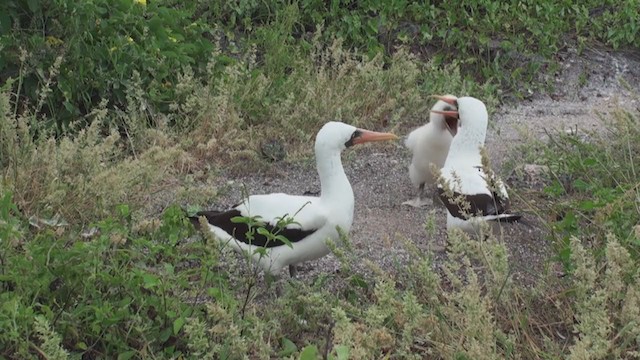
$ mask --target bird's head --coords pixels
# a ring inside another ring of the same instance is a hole
[[[457,111],[457,97],[453,95],[446,95],[442,96],[436,95],[432,96],[438,100],[431,110],[430,117],[430,122],[432,122],[446,128],[453,137],[457,134],[459,122],[458,121],[458,113],[442,113],[440,112]]]
[[[459,125],[462,129],[465,129],[465,133],[476,134],[482,138],[482,142],[484,142],[488,120],[488,113],[485,104],[478,99],[471,97],[462,97],[455,99],[442,96],[435,96],[440,100],[446,102],[452,106],[456,106],[457,110],[433,110],[430,112],[446,116],[455,117],[458,119]]]
[[[316,137],[316,152],[320,149],[328,149],[340,151],[357,144],[368,142],[399,139],[396,135],[389,133],[376,132],[357,128],[351,125],[335,121],[327,123],[321,128]]]

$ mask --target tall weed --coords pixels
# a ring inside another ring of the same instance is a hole
[[[640,243],[634,228],[640,221],[640,209],[637,204],[640,197],[640,184],[637,171],[640,167],[640,148],[639,113],[617,109],[611,119],[602,119],[608,131],[592,132],[581,134],[551,134],[550,143],[543,155],[543,163],[548,166],[553,182],[544,190],[548,195],[564,201],[555,201],[552,210],[558,217],[552,228],[552,235],[559,247],[559,255],[565,266],[570,267],[570,240],[574,236],[589,242],[589,246],[601,256],[606,246],[606,234],[613,233],[636,260],[640,254]]]

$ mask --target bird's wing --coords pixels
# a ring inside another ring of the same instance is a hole
[[[414,130],[408,135],[405,141],[405,145],[411,152],[415,152],[416,147],[418,142],[421,135],[424,131],[425,125]]]
[[[442,173],[444,181],[449,185],[444,187],[440,183],[438,189],[441,199],[451,214],[456,217],[464,219],[471,217],[491,215],[499,215],[509,210],[509,200],[504,183],[491,171],[488,176],[480,165],[468,167],[467,171],[457,171],[451,168],[445,168]]]
[[[286,243],[276,238],[272,238],[258,229],[263,228],[273,235],[282,236],[292,243],[297,242],[312,234],[324,225],[327,221],[326,213],[316,197],[295,196],[279,193],[264,195],[252,195],[228,211],[199,211],[196,216],[205,216],[210,224],[223,230],[239,241],[261,247],[271,247],[280,246]],[[256,223],[245,220],[248,218],[256,219]]]
[[[508,195],[506,187],[504,183],[500,177],[491,169],[489,169],[485,172],[483,169],[479,169],[486,181],[488,190],[490,191],[493,198],[494,199],[493,204],[494,208],[487,210],[492,210],[491,213],[493,215],[498,215],[503,213],[509,210],[510,204]]]
[[[295,228],[300,228],[304,230],[317,229],[326,223],[326,213],[324,209],[321,205],[318,197],[288,195],[283,193],[274,193],[265,195],[254,195],[249,197],[242,203],[235,208],[241,210],[242,216],[260,217],[262,221],[275,226],[283,217],[289,218],[293,218],[297,224],[293,224],[288,227]]]

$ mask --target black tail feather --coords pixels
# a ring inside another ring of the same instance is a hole
[[[199,211],[192,216],[188,216],[189,220],[193,225],[196,229],[200,230],[200,216],[204,216],[210,223],[215,223],[217,217],[221,215],[226,215],[229,211],[207,210]]]
[[[497,218],[497,219],[494,220],[498,222],[502,222],[509,223],[518,222],[522,221],[522,214],[517,213],[514,213],[510,214],[500,214],[503,215],[509,215],[509,216]]]
[[[516,223],[524,225],[530,228],[534,228],[534,225],[529,221],[523,218],[523,214],[519,213],[512,213],[508,214],[502,214],[505,215],[510,215],[492,220],[494,221],[502,223]]]
[[[188,218],[192,224],[195,228],[196,230],[200,230],[200,226],[199,217],[197,216],[188,216]]]
[[[225,212],[215,210],[209,211],[199,211],[195,214],[193,216],[189,216],[187,211],[184,208],[183,210],[192,224],[196,229],[196,230],[200,230],[200,222],[199,220],[200,216],[204,216],[208,220],[210,221],[217,216],[224,213]]]

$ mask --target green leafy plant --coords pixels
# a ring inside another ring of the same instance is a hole
[[[634,258],[640,256],[640,243],[634,230],[640,219],[640,212],[637,207],[637,201],[640,191],[636,170],[640,165],[637,145],[640,138],[638,118],[637,114],[619,110],[614,115],[613,119],[605,119],[612,133],[604,134],[595,132],[571,134],[550,134],[550,145],[543,155],[544,164],[548,166],[553,176],[552,182],[546,187],[545,192],[557,200],[553,212],[557,214],[558,220],[552,226],[552,235],[558,248],[559,257],[567,268],[572,268],[570,260],[570,242],[573,237],[582,238],[590,242],[592,249],[602,256],[605,246],[605,234],[613,233],[627,249]]]
[[[187,66],[202,72],[213,45],[202,35],[211,30],[204,22],[192,20],[192,13],[166,2],[141,3],[129,0],[84,2],[62,1],[45,2],[37,1],[10,1],[3,4],[11,21],[3,18],[2,26],[17,29],[17,31],[2,31],[0,43],[4,49],[0,62],[0,78],[20,78],[17,102],[24,104],[31,102],[40,104],[36,110],[38,115],[44,115],[55,121],[58,130],[67,129],[87,115],[104,99],[108,101],[110,110],[123,109],[126,104],[127,89],[134,76],[138,76],[146,93],[145,102],[139,105],[150,114],[168,110],[168,103],[174,98],[177,73]]]
[[[257,51],[250,79],[257,82],[263,75],[271,80],[261,100],[242,99],[242,109],[251,119],[251,124],[269,121],[268,104],[286,96],[286,79],[301,57],[308,55],[315,45],[310,40],[322,28],[321,42],[328,46],[338,37],[346,46],[374,58],[383,53],[386,64],[400,47],[410,47],[420,56],[433,61],[438,65],[453,63],[459,66],[464,77],[501,86],[502,92],[525,96],[545,80],[538,75],[554,68],[553,56],[564,47],[568,36],[574,35],[582,48],[588,40],[598,39],[616,47],[637,45],[638,15],[635,0],[596,2],[546,1],[535,3],[524,1],[501,3],[484,0],[469,1],[462,5],[445,2],[421,4],[397,0],[391,1],[369,0],[359,2],[302,0],[286,4],[268,4],[257,1],[227,2],[187,2],[180,5],[168,0],[145,3],[129,0],[88,2],[25,0],[9,0],[0,5],[0,45],[3,50],[0,60],[0,79],[17,78],[16,101],[19,105],[38,104],[34,112],[49,119],[44,128],[68,129],[72,123],[76,129],[90,123],[85,117],[104,100],[108,103],[107,109],[116,113],[125,107],[131,82],[139,81],[145,94],[136,105],[143,118],[153,123],[157,114],[167,114],[180,92],[176,87],[181,73],[191,71],[199,78],[226,76],[223,69],[254,47]],[[218,57],[216,70],[206,67],[209,60]]]
[[[185,349],[185,343],[180,341],[179,335],[188,318],[199,311],[185,302],[185,292],[190,292],[188,277],[209,271],[186,267],[182,263],[197,260],[203,249],[197,243],[192,247],[193,253],[181,254],[177,242],[189,234],[187,223],[180,208],[172,207],[166,210],[161,223],[156,229],[147,229],[145,234],[133,233],[129,207],[119,206],[114,217],[98,222],[95,231],[85,234],[81,240],[77,233],[44,229],[22,243],[18,244],[3,241],[2,283],[5,289],[2,293],[3,304],[0,321],[8,331],[3,333],[2,338],[4,356],[15,354],[25,355],[38,345],[34,336],[40,323],[34,321],[34,317],[48,323],[50,327],[60,338],[60,344],[66,351],[90,355],[119,353],[130,357],[143,352],[163,353],[168,356],[177,354]],[[213,283],[223,287],[222,278],[209,277],[203,285]],[[3,202],[2,211],[7,211]]]

